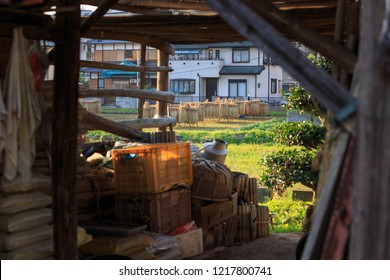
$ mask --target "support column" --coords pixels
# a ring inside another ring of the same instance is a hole
[[[61,0],[61,7],[72,7],[72,9],[66,12],[58,12],[56,16],[55,28],[55,46],[56,50],[54,55],[55,65],[55,73],[53,103],[52,144],[52,177],[53,211],[54,243],[55,259],[66,260],[78,259],[77,238],[77,204],[76,189],[77,163],[78,107],[78,91],[79,69],[80,43],[80,0]]]
[[[146,66],[146,45],[142,44],[141,46],[140,61],[140,66]],[[145,99],[143,98],[139,98],[138,111],[138,118],[141,119],[143,118],[143,108],[145,101]],[[145,85],[145,71],[142,71],[140,74],[140,78],[139,89],[144,89]]]
[[[169,77],[168,72],[164,72],[160,71],[157,75],[157,90],[160,91],[167,91],[168,89],[168,81]],[[168,115],[167,105],[169,105],[165,102],[159,101],[156,104],[157,109],[157,113],[154,118],[165,117]],[[169,54],[163,51],[159,50],[158,51],[158,66],[168,66],[169,56]]]

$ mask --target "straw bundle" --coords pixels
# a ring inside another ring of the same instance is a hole
[[[178,123],[187,123],[188,118],[187,113],[187,112],[186,108],[190,106],[186,104],[182,104],[182,102],[179,107],[178,118],[177,117]]]
[[[199,109],[196,109],[198,108],[188,106],[186,109],[187,113],[187,123],[190,124],[197,124],[199,121]]]
[[[80,101],[79,101],[82,107],[83,107],[89,112],[96,113],[94,114],[99,114],[101,111],[101,101],[98,99],[88,100],[80,99]]]
[[[259,100],[252,100],[254,101],[250,101],[250,105],[251,115],[258,116],[256,115],[260,115],[261,111],[261,108]]]
[[[269,107],[267,103],[262,102],[258,103],[260,104],[260,112],[261,110],[260,114],[263,115],[268,115],[269,113]]]
[[[156,113],[156,106],[154,105],[150,105],[149,102],[146,101],[144,104],[143,110],[143,114],[144,118],[153,118]]]
[[[178,122],[179,106],[179,105],[174,104],[170,104],[169,107],[169,111],[170,117],[175,118]]]
[[[239,118],[240,113],[239,112],[239,105],[234,103],[228,103],[228,118],[231,119],[235,119]]]

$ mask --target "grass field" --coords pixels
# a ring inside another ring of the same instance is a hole
[[[222,120],[214,119],[201,122],[196,125],[191,125],[177,124],[174,129],[177,135],[181,136],[183,141],[189,141],[201,148],[202,144],[206,141],[211,141],[215,138],[220,138],[228,142],[227,148],[228,152],[225,163],[232,171],[240,172],[248,175],[251,177],[259,178],[264,169],[261,162],[264,156],[282,149],[288,149],[289,147],[274,144],[273,138],[273,131],[276,125],[285,121],[285,112],[275,112],[265,117],[249,117],[232,120]],[[292,200],[291,195],[291,190],[282,197],[275,198],[265,203],[273,215],[273,219],[274,223],[271,232],[297,232],[301,231],[301,225],[303,220],[307,202],[297,201]],[[112,120],[123,120],[136,118],[136,113],[128,114],[124,109],[116,115],[115,111],[110,110],[103,113],[102,116]],[[99,131],[89,132],[89,137],[95,141],[101,141],[103,134],[110,138],[115,136]],[[296,188],[302,188],[302,185],[297,185]],[[154,131],[152,128],[144,131]]]

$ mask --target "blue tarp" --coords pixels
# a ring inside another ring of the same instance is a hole
[[[103,79],[107,78],[120,77],[131,77],[135,78],[137,76],[137,72],[124,71],[120,70],[105,70],[101,72],[101,78]],[[128,61],[123,61],[120,65],[132,66],[136,66],[137,65],[133,63]]]

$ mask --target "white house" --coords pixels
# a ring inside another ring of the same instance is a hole
[[[258,99],[272,104],[280,102],[282,98],[280,91],[282,88],[282,68],[272,63],[264,53],[251,42],[238,42],[234,43],[205,44],[199,45],[175,45],[176,52],[175,55],[170,57],[169,66],[175,70],[169,74],[170,86],[170,90],[177,93],[176,102],[185,101],[204,101],[205,99],[212,100],[217,97],[239,99]]]

